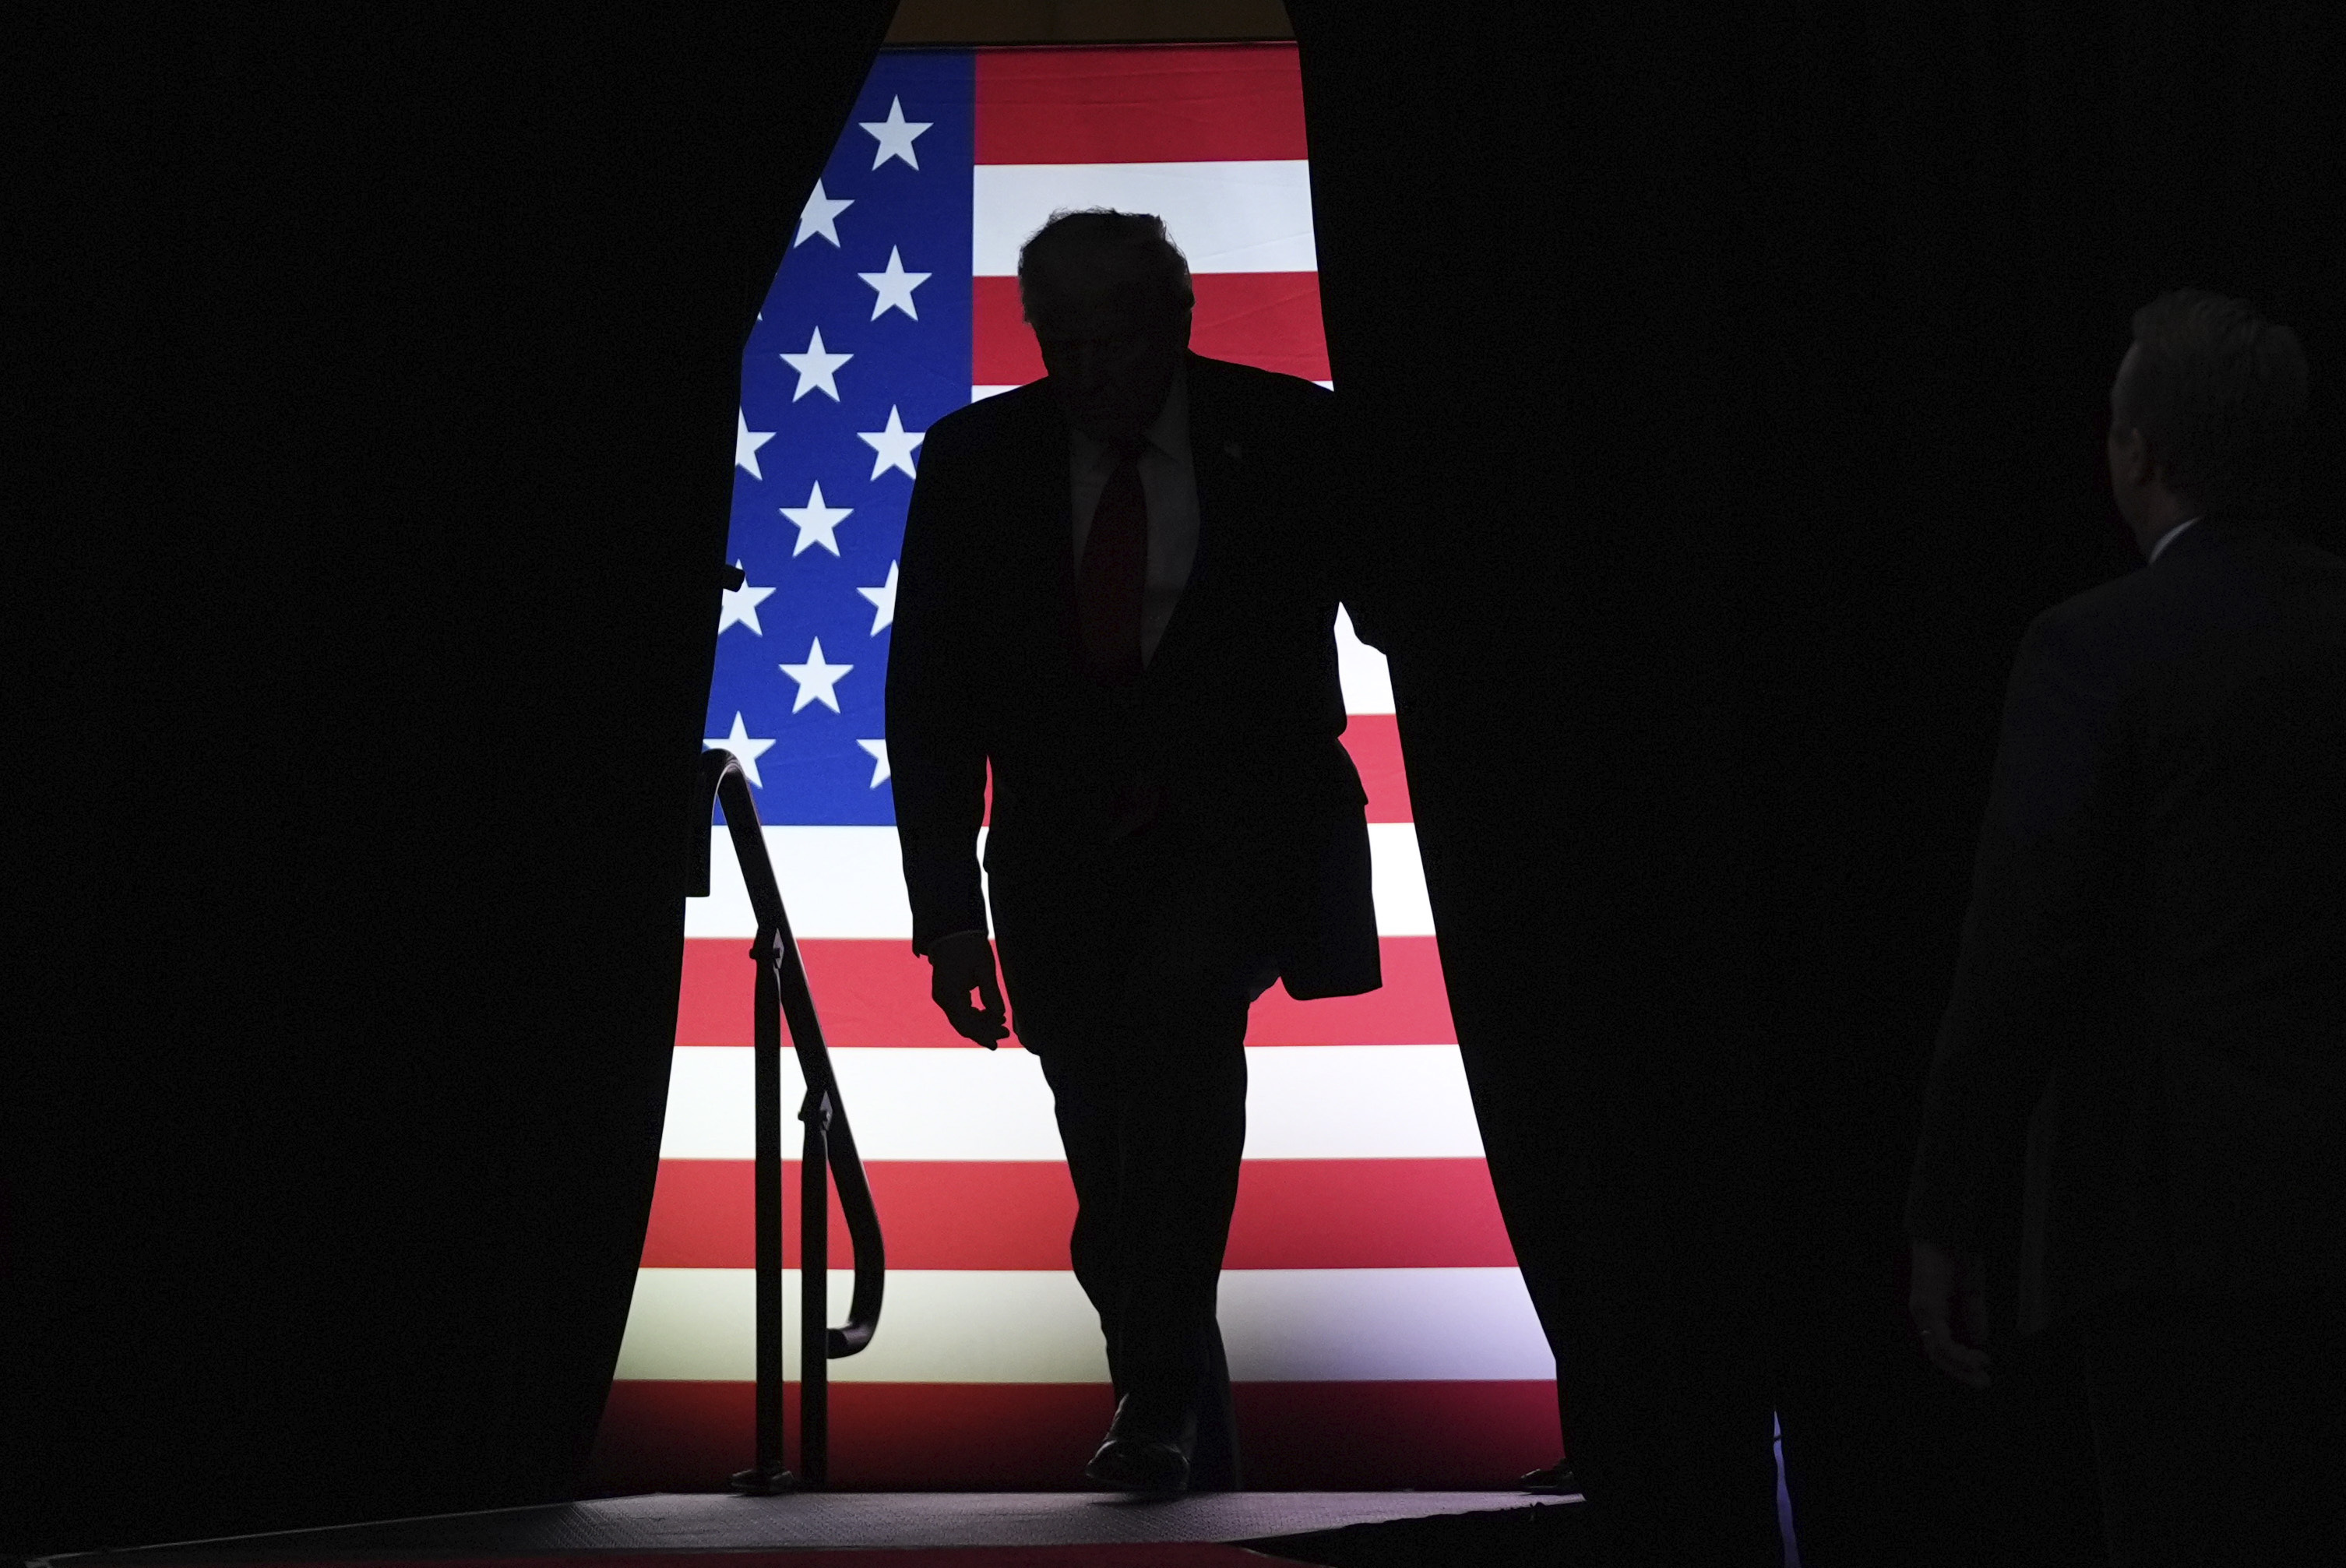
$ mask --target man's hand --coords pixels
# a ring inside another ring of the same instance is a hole
[[[1929,1241],[1912,1241],[1909,1311],[1924,1353],[1938,1369],[1974,1389],[1984,1389],[1988,1385],[1987,1326],[1984,1258],[1976,1253],[1957,1254]]]
[[[933,942],[927,955],[933,965],[932,996],[956,1033],[992,1050],[1006,1033],[1005,1012],[997,980],[990,942],[982,932],[957,932]],[[972,1005],[970,996],[974,989],[983,1005]]]

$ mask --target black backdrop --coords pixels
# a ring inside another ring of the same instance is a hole
[[[2339,542],[2342,339],[2339,15],[2309,5],[1654,5],[1423,9],[1413,24],[1320,0],[1290,0],[1302,51],[1331,369],[1392,509],[1386,544],[1427,593],[1426,639],[1395,662],[1402,728],[1453,1003],[1517,1250],[1626,1272],[1627,1298],[1583,1303],[1598,1319],[1658,1301],[1638,1374],[1665,1388],[1706,1338],[1774,1370],[1767,1394],[1813,1439],[1793,1497],[1809,1563],[1888,1562],[1965,1542],[1987,1562],[2058,1559],[2091,1524],[2090,1452],[2056,1356],[2005,1353],[1996,1393],[1972,1400],[1926,1373],[1907,1336],[1899,1211],[1933,1027],[1945,997],[2005,669],[2034,613],[2137,562],[2102,473],[2106,393],[2137,305],[2178,283],[2245,293],[2302,331],[2319,382],[2307,519]],[[1777,1333],[1743,1335],[1774,1300]]]
[[[711,667],[742,342],[891,15],[887,0],[814,6],[489,8],[462,22],[399,19],[397,7],[119,8],[33,59],[61,73],[38,130],[58,334],[34,404],[66,434],[37,695],[58,702],[46,748],[56,880],[33,911],[48,952],[28,983],[55,1004],[26,1040],[43,1074],[23,1136],[22,1251],[34,1384],[6,1478],[10,1537],[56,1549],[518,1502],[566,1495],[587,1453],[626,1312],[655,1174],[680,961],[686,809]]]
[[[9,1142],[14,1334],[5,1546],[48,1551],[560,1497],[584,1461],[624,1315],[655,1162],[681,932],[677,829],[708,682],[740,339],[888,17],[876,1],[689,20],[638,6],[449,31],[346,10],[294,21],[98,15],[20,51],[38,289],[10,300],[23,332],[10,425],[46,458],[24,508],[28,915]],[[2316,368],[2315,527],[2340,516],[2339,23],[2315,5],[1827,5],[1454,8],[1402,25],[1298,0],[1331,354],[1384,494],[1378,545],[1402,570],[1401,722],[1464,1049],[1503,1094],[1559,1091],[1556,1137],[1512,1152],[1515,1171],[1612,1161],[1614,1219],[1700,1220],[1668,1254],[1789,1281],[1807,1368],[1838,1367],[1847,1422],[1927,1464],[2017,1430],[1928,1387],[1902,1343],[1895,1211],[1929,1033],[1944,985],[2005,660],[2029,615],[2130,561],[2099,477],[2100,408],[2133,306],[2180,281],[2246,292],[2301,330]],[[1789,1227],[1773,1254],[1738,1240],[1771,1217]]]

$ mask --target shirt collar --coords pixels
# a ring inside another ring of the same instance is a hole
[[[1188,445],[1188,409],[1187,392],[1186,364],[1178,363],[1164,404],[1156,419],[1144,433],[1145,440],[1166,455],[1179,458],[1187,453]]]
[[[2177,524],[2162,535],[2150,551],[2147,564],[2155,564],[2165,548],[2181,534],[2200,520],[2200,516],[2195,516]]]
[[[1178,364],[1159,414],[1142,432],[1142,443],[1178,461],[1188,455],[1189,433],[1186,363]],[[1070,426],[1070,433],[1076,449],[1088,461],[1096,461],[1110,450],[1108,445]]]

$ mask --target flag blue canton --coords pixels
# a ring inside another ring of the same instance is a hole
[[[739,754],[753,776],[761,819],[770,824],[893,824],[892,793],[886,777],[882,698],[895,571],[919,451],[914,437],[971,398],[974,56],[957,51],[881,56],[805,209],[746,347],[728,558],[742,566],[745,587],[726,595],[705,736]]]

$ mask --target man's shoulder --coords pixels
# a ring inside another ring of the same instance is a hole
[[[1332,392],[1312,381],[1235,361],[1219,360],[1191,353],[1188,367],[1193,396],[1200,394],[1237,405],[1252,405],[1263,411],[1293,411],[1299,417],[1326,411]]]
[[[2128,683],[2128,672],[2151,653],[2162,587],[2144,566],[2076,595],[2039,613],[2026,627],[2014,662],[2020,677],[2039,681],[2049,677],[2072,689],[2112,695]]]
[[[1041,380],[978,399],[936,420],[923,434],[924,453],[932,453],[940,449],[985,448],[1031,429],[1047,428],[1046,418],[1052,412],[1047,381]]]
[[[2306,598],[2333,611],[2346,602],[2346,561],[2284,524],[2221,526],[2213,531],[2215,552],[2232,570],[2255,579],[2278,598]]]
[[[2023,641],[2023,658],[2080,675],[2092,670],[2113,678],[2143,666],[2234,655],[2265,638],[2334,635],[2346,606],[2346,564],[2304,542],[2280,534],[2209,532],[2184,555],[2141,566],[2055,605],[2034,618]]]
[[[2156,596],[2154,578],[2147,567],[2138,565],[2128,572],[2077,594],[2041,612],[2031,624],[2030,636],[2063,641],[2096,640],[2120,633],[2139,617]]]
[[[1300,461],[1332,453],[1332,392],[1307,380],[1248,365],[1193,356],[1188,366],[1193,432],[1219,433],[1219,439],[1239,442],[1250,450],[1283,453]]]

